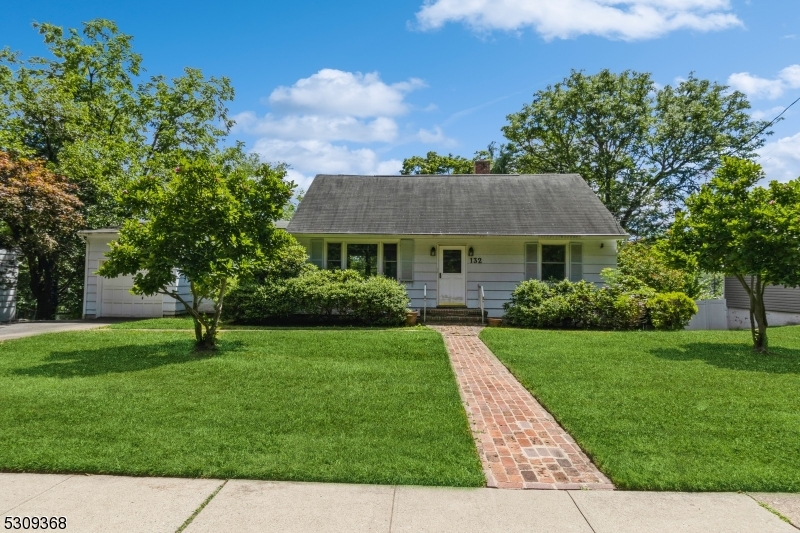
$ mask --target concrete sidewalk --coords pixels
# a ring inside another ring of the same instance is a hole
[[[129,532],[174,533],[191,520],[185,528],[186,533],[213,532],[358,532],[363,531],[392,532],[524,532],[638,533],[647,532],[696,533],[798,533],[796,529],[762,507],[749,495],[732,493],[666,493],[607,491],[528,491],[330,484],[231,480],[212,480],[74,475],[0,474],[0,522],[7,517],[67,517],[67,531],[82,532],[124,531]],[[800,511],[800,494],[757,496],[773,505],[784,501],[788,510]]]
[[[99,328],[123,320],[108,320],[98,319],[96,320],[73,320],[16,322],[7,324],[0,324],[0,341],[2,341],[50,333],[69,331],[78,331]]]

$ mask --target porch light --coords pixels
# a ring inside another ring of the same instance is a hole
[[[468,255],[469,257],[473,257],[474,255],[474,251],[473,247],[469,247],[468,251]]]
[[[435,257],[436,255],[436,249],[435,247],[431,247],[430,251],[430,255],[431,257]]]

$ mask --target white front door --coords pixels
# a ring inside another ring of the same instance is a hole
[[[463,246],[441,246],[439,249],[439,273],[438,296],[438,304],[444,306],[462,306],[466,305],[465,263],[464,261],[465,249]]]

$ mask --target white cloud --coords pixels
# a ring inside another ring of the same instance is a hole
[[[413,141],[442,145],[452,145],[453,141],[446,136],[440,127],[422,128],[413,134],[410,124],[404,124],[401,133],[400,116],[412,110],[406,99],[409,92],[424,86],[424,82],[415,78],[396,83],[384,83],[377,73],[362,74],[332,69],[324,69],[291,85],[275,88],[268,99],[272,111],[260,116],[250,110],[235,116],[237,130],[257,137],[253,151],[270,161],[288,163],[291,168],[287,177],[306,189],[314,176],[319,173],[342,174],[398,174],[403,163],[396,159],[384,159],[381,154],[393,145]]]
[[[398,125],[391,117],[377,117],[371,120],[360,120],[352,116],[308,115],[290,115],[278,117],[270,113],[259,119],[253,112],[245,112],[233,117],[239,129],[251,134],[271,136],[276,138],[297,140],[308,139],[333,141],[340,140],[366,143],[373,142],[390,142],[396,140],[398,133]]]
[[[358,117],[395,116],[403,114],[409,110],[404,100],[406,94],[425,85],[422,80],[415,78],[392,84],[382,82],[378,73],[347,72],[334,69],[323,69],[310,77],[301,79],[290,87],[281,86],[275,89],[269,97],[269,102],[274,108],[293,110],[318,114],[344,115]]]
[[[783,182],[800,177],[800,132],[790,137],[785,137],[773,142],[767,144],[759,150],[759,162],[763,167],[767,180],[778,180]]]
[[[774,79],[764,78],[752,75],[748,72],[735,73],[729,76],[727,84],[732,87],[745,93],[751,98],[755,99],[760,98],[775,99],[783,95],[786,90],[800,88],[800,64],[795,64],[782,69]]]
[[[530,26],[547,40],[571,38],[586,34],[626,40],[637,40],[655,38],[676,30],[716,31],[742,25],[741,21],[732,13],[729,0],[467,0],[427,0],[416,15],[419,26],[424,30],[437,29],[450,22],[461,22],[478,31],[502,30],[518,31]]]
[[[282,161],[290,164],[294,172],[289,176],[305,188],[315,174],[354,174],[383,175],[398,174],[402,166],[402,161],[395,159],[383,160],[378,152],[369,148],[352,149],[346,146],[315,140],[291,141],[264,138],[257,141],[253,150],[268,161]]]
[[[784,110],[784,106],[777,106],[764,110],[755,110],[751,113],[751,117],[755,120],[771,120],[782,111]]]

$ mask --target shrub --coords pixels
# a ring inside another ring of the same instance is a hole
[[[697,311],[694,302],[683,293],[675,292],[659,294],[654,290],[640,283],[631,283],[629,290],[624,290],[619,286],[598,288],[586,281],[574,283],[567,281],[548,283],[536,280],[521,282],[513,293],[509,302],[504,305],[508,324],[525,327],[620,330],[643,328],[652,325],[659,329],[682,329]]]
[[[260,283],[243,284],[232,291],[227,300],[225,317],[236,322],[249,323],[289,322],[339,323],[353,323],[371,325],[400,325],[405,319],[405,311],[409,301],[405,288],[394,280],[381,277],[365,278],[353,270],[333,271],[321,270],[311,266],[304,266],[299,276],[284,279],[280,278],[266,280]]]
[[[680,292],[672,292],[659,294],[647,301],[647,306],[652,324],[655,329],[664,330],[679,330],[685,328],[694,314],[698,313],[698,308],[694,301],[685,294]]]

